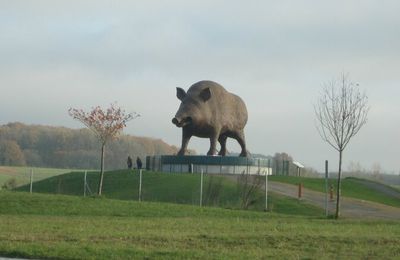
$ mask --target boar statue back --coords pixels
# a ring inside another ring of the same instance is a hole
[[[189,141],[192,136],[210,139],[210,148],[207,155],[216,155],[217,152],[216,147],[218,141],[221,147],[218,155],[225,156],[227,152],[226,147],[226,141],[228,137],[236,139],[241,147],[241,151],[240,156],[246,157],[247,153],[245,140],[244,129],[248,118],[246,106],[241,98],[227,91],[220,84],[210,81],[201,81],[194,84],[188,89],[187,93],[181,88],[177,88],[177,97],[181,102],[180,106],[175,116],[171,122],[182,129],[182,145],[177,155],[185,155]]]

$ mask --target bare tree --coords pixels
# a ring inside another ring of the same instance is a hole
[[[69,108],[69,115],[75,119],[81,122],[91,130],[93,131],[101,143],[101,167],[99,184],[98,189],[98,195],[101,195],[102,191],[104,172],[104,167],[105,147],[107,142],[111,140],[116,139],[126,125],[127,122],[139,116],[139,114],[133,113],[127,113],[119,107],[113,104],[108,108],[103,110],[100,106],[94,107],[90,112],[86,112],[81,109]]]
[[[379,162],[374,162],[372,166],[371,171],[372,176],[375,181],[382,181],[382,168]]]
[[[358,133],[361,128],[367,121],[367,117],[369,109],[368,102],[368,98],[365,93],[361,93],[358,88],[358,85],[349,80],[347,75],[342,74],[339,80],[334,80],[324,86],[322,94],[317,103],[314,107],[317,120],[317,128],[321,138],[339,152],[339,165],[337,185],[337,198],[335,218],[339,218],[340,214],[341,180],[343,152],[351,139]]]
[[[347,167],[348,175],[354,177],[361,177],[361,176],[366,174],[366,171],[359,162],[350,161]]]

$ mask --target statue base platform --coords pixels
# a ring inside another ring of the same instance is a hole
[[[163,155],[159,156],[146,156],[146,170],[171,173],[201,173],[202,171],[207,174],[258,174],[262,175],[271,174],[271,163],[268,159],[225,156],[212,156],[194,155],[185,156]]]

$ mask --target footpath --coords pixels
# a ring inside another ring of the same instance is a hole
[[[385,205],[373,202],[357,199],[345,197],[342,196],[341,201],[341,216],[347,218],[377,219],[396,220],[400,220],[400,208]],[[298,198],[298,186],[289,184],[271,181],[268,181],[268,191],[276,193],[294,198]],[[325,208],[325,193],[318,192],[307,189],[303,189],[301,200],[316,206],[323,208]],[[328,199],[328,205],[329,213],[332,214],[335,212],[336,204],[336,198],[332,201]]]

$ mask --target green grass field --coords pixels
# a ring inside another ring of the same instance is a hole
[[[163,203],[115,200],[100,198],[85,198],[73,196],[42,194],[31,194],[23,192],[0,192],[0,256],[32,258],[39,259],[269,259],[397,259],[400,254],[400,222],[377,221],[333,220],[311,217],[296,217],[274,213],[234,210]]]
[[[142,201],[163,202],[194,205],[199,205],[200,199],[200,176],[197,174],[169,174],[144,171],[143,175],[142,196]],[[240,197],[236,182],[220,176],[205,175],[203,193],[203,205],[218,207],[235,209],[240,208]],[[122,170],[116,171],[106,172],[104,177],[103,196],[107,198],[138,201],[139,174],[135,171]],[[33,190],[35,192],[55,194],[62,194],[82,196],[83,194],[84,172],[74,172],[49,178],[34,183]],[[270,193],[268,198],[270,210],[278,213],[311,216],[323,216],[324,211],[319,208],[298,200],[276,194]],[[265,209],[265,195],[260,191],[254,195],[254,202],[249,209],[261,211]],[[99,175],[98,172],[88,172],[87,178],[90,188],[93,193],[97,193],[97,188]],[[19,191],[29,191],[29,185],[16,189]],[[215,189],[220,183],[221,187],[216,195]]]
[[[23,167],[14,167],[0,166],[0,187],[11,178],[15,178],[18,186],[23,186],[29,183],[30,171],[32,168],[34,172],[34,181],[36,182],[50,178],[48,181],[51,182],[52,188],[46,187],[41,184],[39,192],[43,192],[81,195],[83,192],[83,175],[81,181],[75,180],[73,185],[67,178],[75,178],[66,173],[71,173],[71,170],[67,169],[37,168]],[[196,191],[197,180],[193,180],[189,187],[187,181],[180,184],[176,181],[181,178],[177,176],[171,178],[160,173],[157,177],[158,185],[152,186],[153,180],[144,178],[144,184],[146,188],[143,192],[143,198],[152,201],[160,201],[196,204],[198,190]],[[342,196],[356,198],[380,203],[396,207],[400,207],[400,199],[383,193],[368,187],[355,178],[345,178],[342,183]],[[106,181],[105,190],[111,198],[130,199],[137,199],[136,180],[125,179],[121,182],[121,175],[115,180],[112,178]],[[325,188],[324,179],[318,178],[310,178],[287,176],[270,176],[269,180],[294,184],[303,183],[305,188],[323,192]],[[230,187],[230,195],[228,190],[225,191],[225,198],[220,199],[217,204],[221,205],[224,200],[224,207],[229,207],[229,204],[237,205],[237,201],[230,200],[226,198],[231,196],[234,188]],[[89,183],[94,193],[97,189],[97,173],[89,172]],[[390,189],[399,192],[399,188],[383,185]],[[330,179],[329,183],[336,187],[336,180]],[[123,185],[118,193],[114,187],[119,185]],[[175,186],[177,186],[179,196],[173,197],[175,193]],[[66,183],[73,186],[72,190],[65,187]],[[83,174],[82,170],[74,170],[78,175]],[[183,201],[180,201],[182,192],[185,194]],[[63,177],[57,178],[51,178],[62,174]],[[124,171],[116,171],[112,173],[117,174]],[[170,188],[172,183],[174,183],[174,188]],[[35,184],[35,189],[39,183]],[[26,191],[29,186],[25,186]],[[130,187],[134,187],[131,191]],[[189,194],[191,190],[193,194]],[[158,196],[159,193],[163,195]]]
[[[397,197],[386,194],[376,189],[371,188],[367,185],[368,183],[375,184],[383,188],[396,193],[399,194],[398,190],[390,186],[376,183],[371,181],[354,178],[346,178],[342,180],[342,196],[360,199],[379,203],[387,205],[396,207],[400,207],[400,201]],[[268,180],[287,183],[296,185],[302,182],[305,188],[321,192],[325,192],[325,179],[319,178],[293,177],[295,176],[270,176]],[[329,179],[329,187],[332,183],[336,190],[336,179]]]

